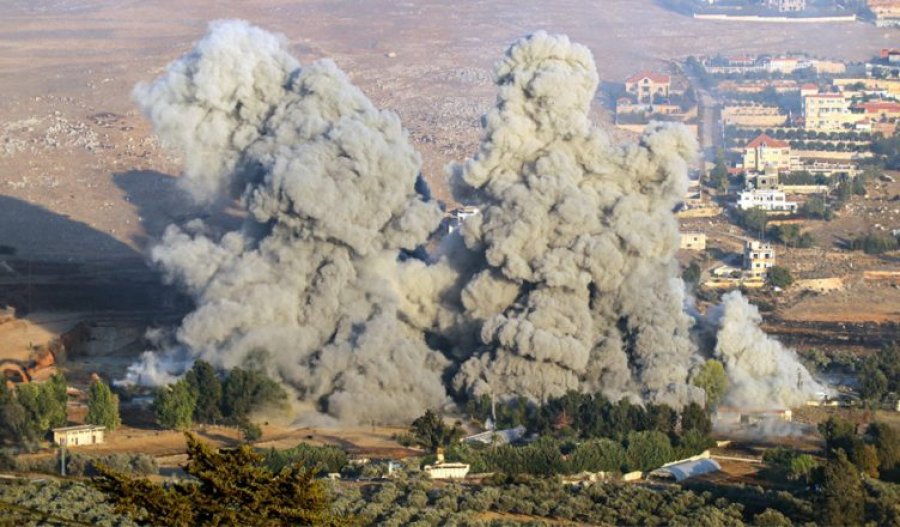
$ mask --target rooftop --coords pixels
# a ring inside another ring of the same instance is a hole
[[[626,82],[637,82],[642,80],[646,78],[654,82],[661,83],[666,83],[670,82],[670,76],[666,74],[659,73],[648,70],[644,70],[634,74],[626,78]]]
[[[876,112],[881,110],[894,111],[900,111],[900,103],[887,101],[883,101],[881,102],[875,102],[861,103],[855,106],[858,108],[860,108],[867,112]]]
[[[805,97],[810,98],[843,98],[843,95],[838,93],[817,93],[819,94],[814,94],[808,95]]]
[[[705,474],[720,471],[722,467],[714,459],[700,459],[687,461],[662,467],[651,472],[651,475],[660,476],[671,476],[678,482],[682,481],[689,478]]]
[[[745,148],[758,148],[759,146],[763,146],[775,148],[787,148],[791,145],[787,142],[775,139],[765,134],[761,134],[750,142]]]
[[[105,430],[106,426],[87,424],[81,425],[56,428],[52,429],[52,432],[64,432],[75,431],[90,430],[94,431]]]

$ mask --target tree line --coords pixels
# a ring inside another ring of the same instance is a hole
[[[259,439],[260,428],[249,420],[252,412],[270,406],[281,407],[287,402],[287,394],[283,387],[258,369],[234,368],[226,373],[219,373],[207,361],[197,360],[183,378],[157,390],[153,403],[157,424],[164,429],[187,430],[195,423],[210,424],[228,424],[241,427],[247,440]]]

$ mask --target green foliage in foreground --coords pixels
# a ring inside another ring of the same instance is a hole
[[[461,482],[433,482],[410,474],[409,479],[363,483],[314,483],[330,486],[332,514],[353,520],[360,526],[407,526],[454,525],[465,526],[544,525],[546,520],[594,525],[675,526],[756,526],[829,525],[828,518],[850,521],[861,520],[875,526],[895,525],[900,513],[900,486],[860,477],[850,464],[833,464],[831,481],[820,489],[799,489],[793,492],[765,490],[759,487],[736,485],[721,486],[701,481],[679,487],[652,488],[634,484],[600,483],[585,486],[563,484],[559,479],[522,476],[489,479],[483,483]],[[0,481],[0,525],[60,525],[133,526],[132,520],[116,514],[107,498],[94,488],[75,482],[12,483]],[[205,497],[214,493],[202,484],[195,488],[205,491],[192,506],[203,508],[212,500]],[[828,507],[824,494],[841,496],[835,500],[848,508]],[[225,482],[241,476],[226,476],[223,471],[215,471]],[[257,490],[252,484],[239,487],[251,493]],[[256,521],[251,525],[279,525],[275,522]],[[162,525],[179,525],[174,522],[146,522]],[[224,523],[230,525],[248,525],[240,521]],[[287,496],[294,496],[292,488],[287,487]],[[842,491],[845,485],[851,487],[850,492]]]
[[[221,525],[237,526],[340,525],[346,523],[331,514],[328,493],[322,483],[314,479],[314,472],[297,466],[286,467],[276,475],[262,464],[263,457],[246,445],[233,450],[217,451],[188,434],[188,462],[183,468],[194,480],[164,486],[142,479],[134,479],[128,475],[98,465],[100,476],[93,483],[116,505],[116,509],[141,523],[170,526]]]
[[[129,527],[137,525],[125,516],[115,513],[112,506],[101,492],[80,482],[48,480],[41,482],[8,481],[0,482],[0,525],[23,527],[27,526],[66,525],[90,525],[100,527]]]

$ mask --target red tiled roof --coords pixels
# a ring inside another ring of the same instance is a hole
[[[626,82],[637,82],[643,80],[644,78],[648,78],[652,81],[658,83],[667,83],[671,81],[669,75],[654,72],[652,71],[646,70],[634,74],[626,78]]]
[[[862,103],[855,106],[862,109],[867,113],[876,113],[880,111],[900,112],[900,103],[892,102],[871,102],[867,103]]]
[[[810,83],[806,83],[801,86],[801,90],[818,90],[818,86],[816,84]]]
[[[820,94],[810,95],[806,97],[825,98],[843,98],[843,95],[838,93],[818,93]]]
[[[776,148],[787,148],[790,146],[788,142],[783,141],[772,138],[765,134],[761,134],[757,137],[746,146],[746,148],[756,148],[763,145],[767,147]]]

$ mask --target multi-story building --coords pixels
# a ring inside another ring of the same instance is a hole
[[[759,278],[764,277],[768,274],[769,269],[775,265],[775,253],[773,247],[768,243],[756,241],[749,241],[745,243],[743,259],[745,271],[751,276]]]
[[[761,134],[745,146],[743,160],[743,167],[745,171],[763,172],[769,167],[773,167],[779,170],[788,170],[791,166],[791,152],[790,143],[772,138],[765,134]]]
[[[671,85],[671,79],[669,75],[648,71],[643,71],[628,77],[625,81],[625,87],[627,92],[632,94],[637,98],[638,102],[652,103],[656,97],[664,98],[668,98]]]
[[[774,189],[752,189],[739,192],[739,200],[736,205],[740,210],[748,210],[756,208],[761,209],[767,212],[783,212],[790,213],[796,211],[798,203],[786,201],[786,196],[784,192]]]
[[[876,16],[876,25],[880,27],[900,26],[900,0],[867,0],[868,9]]]
[[[803,109],[806,129],[818,131],[838,131],[854,121],[854,117],[851,113],[849,101],[840,93],[820,93],[803,97]]]

